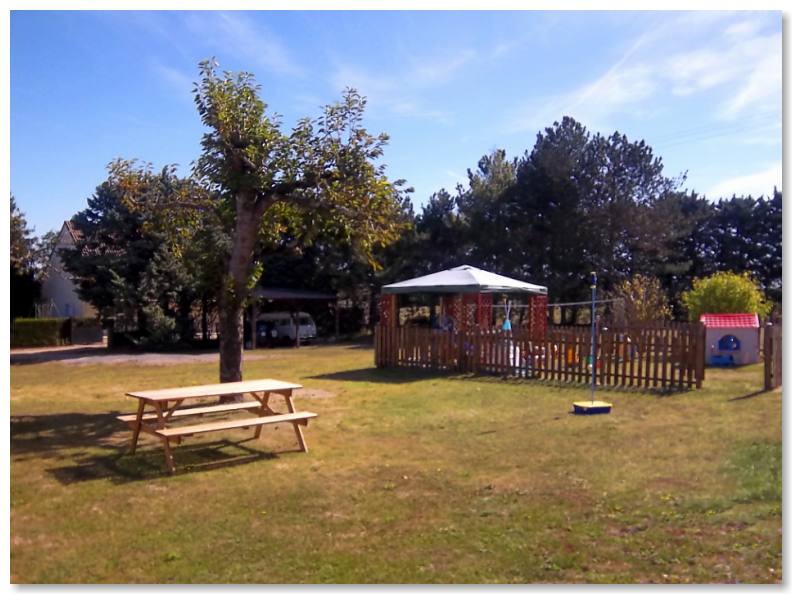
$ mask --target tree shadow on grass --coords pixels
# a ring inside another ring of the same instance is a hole
[[[457,381],[479,382],[491,384],[510,385],[540,386],[589,393],[590,385],[582,383],[576,383],[534,378],[514,377],[496,375],[468,373],[460,373],[456,371],[442,371],[404,368],[383,368],[371,367],[367,368],[310,376],[310,379],[318,379],[342,381],[401,384],[439,378]],[[616,393],[629,393],[659,396],[668,396],[679,394],[689,393],[692,389],[603,385],[597,385],[597,392]]]
[[[102,357],[112,355],[122,355],[127,353],[119,350],[110,350],[106,346],[98,345],[79,348],[59,349],[46,349],[24,352],[10,352],[10,365],[21,365],[54,362],[83,358],[87,358]]]
[[[111,414],[94,414],[68,413],[55,415],[17,416],[11,418],[11,465],[20,465],[32,459],[50,459],[63,464],[46,470],[63,484],[92,480],[108,479],[115,483],[122,483],[168,477],[162,446],[145,434],[141,436],[135,455],[128,454],[131,431]],[[249,441],[259,441],[251,437],[236,441],[225,439],[209,442],[171,445],[178,473],[201,471],[279,457],[277,453],[262,451],[244,445]]]
[[[308,379],[318,379],[340,381],[400,384],[428,380],[426,379],[449,377],[452,372],[446,372],[416,369],[392,368],[382,368],[373,367],[346,371],[323,374],[312,376]]]
[[[509,385],[524,385],[528,387],[543,387],[584,393],[589,397],[591,388],[590,384],[582,383],[566,382],[559,380],[551,380],[547,379],[465,373],[467,374],[455,374],[448,377],[453,380],[478,382],[490,384]],[[626,386],[612,385],[596,385],[596,393],[602,392],[613,394],[639,394],[665,397],[680,394],[690,393],[692,389]]]

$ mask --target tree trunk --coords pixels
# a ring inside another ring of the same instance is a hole
[[[233,303],[222,303],[219,312],[219,341],[220,363],[220,383],[242,381],[243,316],[243,311],[241,306]]]
[[[244,196],[236,196],[236,221],[233,239],[232,251],[229,259],[227,281],[221,291],[219,301],[219,327],[220,383],[242,381],[242,357],[244,334],[243,316],[245,303],[249,292],[248,288],[252,267],[252,262],[259,218],[256,214],[252,198]]]

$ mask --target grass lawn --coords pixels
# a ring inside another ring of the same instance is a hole
[[[372,350],[354,345],[267,351],[269,358],[246,362],[245,378],[269,377],[298,382],[316,391],[311,398],[295,398],[298,408],[320,414],[305,431],[310,453],[298,453],[290,426],[266,427],[257,442],[248,430],[189,438],[173,451],[180,474],[167,476],[159,442],[143,434],[137,456],[124,454],[130,432],[111,415],[134,408],[124,391],[215,382],[216,363],[158,366],[126,364],[84,365],[55,362],[11,366],[11,574],[13,582],[457,582],[781,582],[781,392],[756,393],[763,380],[760,365],[734,370],[708,370],[704,389],[666,397],[619,390],[603,394],[615,405],[609,416],[579,417],[568,414],[572,401],[587,397],[586,390],[533,382],[374,369]]]

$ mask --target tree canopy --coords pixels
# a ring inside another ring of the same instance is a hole
[[[684,314],[680,294],[691,287],[692,279],[725,270],[751,271],[772,300],[781,300],[781,193],[775,190],[770,198],[736,197],[714,201],[682,188],[686,175],[667,176],[662,161],[644,141],[633,141],[617,131],[610,135],[593,134],[569,116],[538,133],[533,148],[517,158],[509,158],[503,150],[496,150],[480,159],[476,169],[468,171],[468,187],[458,187],[455,193],[439,188],[415,216],[415,232],[406,234],[388,253],[388,266],[381,279],[388,282],[465,263],[548,286],[551,303],[587,299],[589,271],[597,269],[601,287],[607,291],[640,276],[657,278],[677,318]]]

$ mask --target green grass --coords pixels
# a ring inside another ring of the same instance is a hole
[[[129,433],[111,414],[130,411],[134,403],[122,396],[128,390],[215,382],[215,364],[172,366],[34,364],[11,366],[11,570],[13,582],[399,582],[777,582],[781,580],[781,391],[759,394],[761,367],[708,371],[704,390],[664,396],[613,390],[601,394],[615,405],[611,415],[580,417],[568,414],[572,401],[586,397],[586,390],[534,382],[373,369],[371,349],[350,346],[274,350],[272,358],[246,363],[246,378],[275,377],[336,394],[295,403],[320,415],[305,431],[310,453],[298,453],[292,430],[266,428],[258,442],[242,431],[193,437],[173,450],[181,472],[167,477],[159,444],[145,435],[137,456],[124,454]]]

